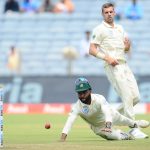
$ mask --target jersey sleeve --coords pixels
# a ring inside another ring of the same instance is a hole
[[[127,32],[125,32],[125,31],[121,25],[119,25],[119,27],[121,31],[123,34],[123,38],[129,38],[129,34],[128,36]]]
[[[69,114],[69,116],[62,131],[62,133],[68,134],[72,127],[74,122],[75,122],[76,119],[78,115],[78,109],[76,104],[72,109],[72,110]]]
[[[100,29],[96,28],[95,28],[92,33],[91,39],[90,43],[92,43],[100,45],[102,40],[101,31]]]
[[[101,106],[101,111],[103,112],[105,120],[105,122],[112,122],[112,118],[111,107],[106,100],[105,97],[100,95],[100,100],[101,98],[100,104],[101,102],[100,106],[101,104],[100,108]]]

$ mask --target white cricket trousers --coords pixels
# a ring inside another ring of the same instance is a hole
[[[135,123],[135,121],[126,117],[122,115],[118,112],[115,109],[112,113],[112,132],[105,132],[101,130],[104,128],[105,128],[105,122],[99,126],[97,127],[96,127],[92,125],[91,124],[91,129],[92,129],[94,133],[104,138],[104,139],[111,140],[127,140],[129,139],[129,135],[121,130],[119,129],[114,129],[113,127],[114,125],[121,126],[131,126],[133,127]]]
[[[140,101],[140,96],[139,91],[136,80],[132,72],[128,66],[127,63],[122,63],[120,64],[115,66],[109,65],[105,66],[105,71],[108,79],[120,97],[122,101],[122,103],[118,110],[120,113],[127,117],[131,119],[135,119],[135,117],[133,107],[136,104]]]

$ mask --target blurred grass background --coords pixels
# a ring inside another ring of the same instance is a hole
[[[72,150],[82,149],[91,150],[111,150],[127,150],[125,149],[132,150],[148,150],[150,146],[150,139],[145,139],[126,141],[108,141],[94,134],[90,129],[87,123],[85,123],[79,116],[78,118],[73,126],[72,130],[69,134],[66,142],[59,142],[59,140],[61,133],[63,127],[67,118],[67,115],[41,115],[35,114],[37,115],[4,115],[4,149],[7,150],[67,150],[65,149]],[[150,120],[150,115],[148,114],[146,115],[137,115],[137,119],[143,119]],[[45,129],[44,126],[46,122],[50,122],[51,126],[51,129]],[[145,128],[147,129],[142,129],[146,134],[150,135],[150,131],[149,128]],[[126,127],[120,127],[124,130],[127,131],[130,130]]]

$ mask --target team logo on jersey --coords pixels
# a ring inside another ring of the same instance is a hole
[[[87,106],[83,106],[82,111],[84,114],[88,114],[89,110],[89,107]]]

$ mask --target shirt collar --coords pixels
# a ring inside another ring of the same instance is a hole
[[[113,28],[113,27],[104,21],[103,22],[102,21],[103,25],[109,28]],[[117,28],[117,26],[114,22],[114,28]]]

